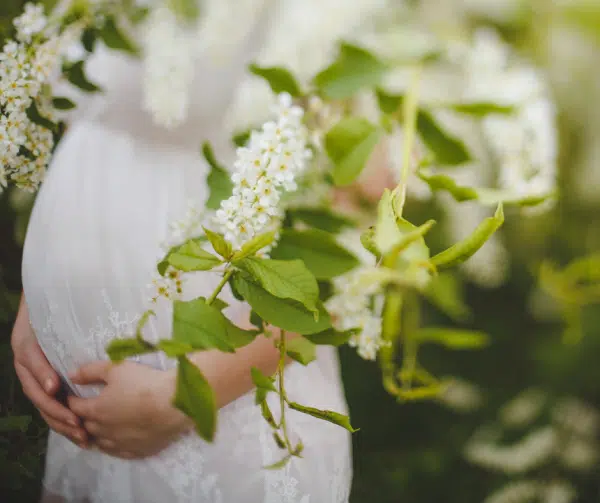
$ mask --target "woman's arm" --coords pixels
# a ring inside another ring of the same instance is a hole
[[[94,444],[103,451],[113,456],[130,459],[148,457],[161,451],[182,434],[193,429],[193,422],[172,404],[176,386],[176,370],[165,372],[128,361],[119,364],[103,361],[89,364],[80,368],[76,374],[70,376],[74,383],[81,385],[105,383],[102,393],[94,398],[69,397],[69,407],[83,419],[85,428],[94,438]],[[274,340],[260,335],[255,341],[233,354],[211,351],[192,354],[189,359],[199,367],[215,391],[218,407],[223,407],[254,388],[250,371],[253,366],[268,376],[276,371],[279,360],[279,353],[274,346]]]

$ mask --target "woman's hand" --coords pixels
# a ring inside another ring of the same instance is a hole
[[[14,355],[14,364],[16,373],[21,383],[24,393],[33,403],[51,429],[68,438],[84,449],[87,444],[87,436],[76,415],[55,398],[61,387],[60,378],[54,370],[43,353],[29,324],[29,319],[26,304],[22,298],[18,315],[12,332],[11,343]]]
[[[152,369],[147,366],[127,361],[117,364],[106,361],[99,361],[83,366],[70,377],[75,384],[84,385],[104,383],[105,387],[97,397],[89,398],[69,397],[68,401],[70,409],[83,419],[85,428],[92,437],[92,443],[105,453],[117,457],[127,459],[143,458],[154,455],[165,448],[183,433],[192,427],[190,420],[171,404],[175,389],[175,373]]]

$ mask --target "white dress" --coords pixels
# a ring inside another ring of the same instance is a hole
[[[100,52],[89,65],[89,76],[104,87],[105,92],[90,99],[61,142],[35,204],[28,229],[23,260],[24,292],[33,328],[49,361],[62,377],[89,361],[107,358],[104,348],[112,338],[131,334],[140,314],[149,307],[150,283],[171,223],[184,217],[190,197],[203,206],[206,195],[205,178],[208,169],[198,153],[200,142],[209,139],[220,157],[231,162],[232,152],[222,118],[254,48],[245,42],[242,52],[221,68],[199,58],[193,100],[187,122],[174,133],[154,126],[150,117],[141,110],[141,65],[115,53]],[[305,443],[303,459],[294,458],[283,470],[265,470],[261,468],[283,457],[250,393],[220,410],[217,437],[212,445],[191,434],[184,437],[153,458],[131,461],[116,459],[96,451],[83,451],[58,434],[50,433],[44,484],[46,492],[68,503],[347,503],[351,479],[350,436],[345,430],[290,410],[291,431]],[[304,368],[292,363],[286,371],[288,395],[298,403],[346,412],[337,356],[332,348],[320,348],[317,361]],[[170,308],[163,306],[145,331],[149,339],[170,334]],[[190,284],[195,296],[210,294],[220,278],[207,272]],[[156,368],[171,369],[174,362],[156,354],[143,356],[140,361]],[[233,319],[249,315],[246,307],[229,296],[228,315]],[[80,396],[92,396],[98,388],[68,385]]]

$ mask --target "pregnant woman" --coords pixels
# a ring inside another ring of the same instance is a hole
[[[229,140],[222,118],[257,44],[250,34],[226,65],[218,66],[202,55],[196,60],[193,98],[184,124],[171,131],[153,125],[151,117],[142,110],[142,66],[127,57],[100,49],[87,66],[90,77],[102,86],[104,92],[86,103],[60,144],[37,199],[28,228],[23,260],[24,296],[13,334],[16,368],[24,389],[51,427],[44,484],[44,503],[347,503],[351,478],[350,435],[342,428],[291,411],[288,420],[292,434],[305,442],[304,458],[295,458],[282,470],[266,470],[262,467],[282,458],[255,403],[249,369],[254,366],[273,374],[279,357],[270,340],[260,338],[234,355],[199,353],[192,358],[213,385],[220,407],[217,439],[209,445],[194,434],[187,418],[170,405],[175,386],[174,362],[163,355],[152,354],[116,366],[109,363],[104,348],[114,338],[132,334],[140,315],[148,308],[153,293],[151,283],[162,244],[170,238],[171,223],[185,218],[188,199],[202,206],[207,196],[206,179],[207,168],[197,152],[201,140],[209,140],[223,159],[231,159]],[[293,362],[286,369],[286,387],[290,398],[303,404],[346,412],[336,353],[332,348],[320,348],[317,360],[304,368]],[[145,337],[158,339],[170,334],[170,311],[167,303],[157,306],[157,315],[147,326]],[[206,272],[186,287],[189,295],[209,295],[221,278]],[[240,325],[249,319],[247,307],[230,296],[226,313]],[[59,389],[68,390],[68,398],[61,400]]]

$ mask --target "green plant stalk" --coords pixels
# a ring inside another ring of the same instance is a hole
[[[407,187],[411,169],[411,161],[416,135],[419,96],[422,68],[419,64],[413,71],[410,87],[406,98],[403,103],[403,125],[404,129],[403,144],[403,158],[401,168],[399,185],[394,189],[394,206],[397,216],[401,218],[406,198]]]
[[[208,305],[211,305],[216,299],[220,293],[235,271],[235,270],[231,265],[225,272],[220,282],[217,286],[215,290],[210,297],[206,301]]]
[[[398,330],[398,325],[401,321],[403,298],[401,292],[395,288],[391,288],[386,296],[383,316],[382,337],[388,344],[380,349],[379,356],[380,366],[382,371],[383,385],[387,392],[394,396],[399,396],[400,390],[396,376],[396,371],[395,358],[397,345],[397,341],[400,335],[400,330]]]
[[[284,330],[281,330],[280,340],[278,345],[280,353],[278,368],[278,381],[280,404],[280,417],[279,428],[283,434],[285,444],[289,454],[293,454],[293,449],[288,435],[285,412],[286,412],[286,407],[287,397],[285,391],[284,375],[286,355],[286,335]]]

